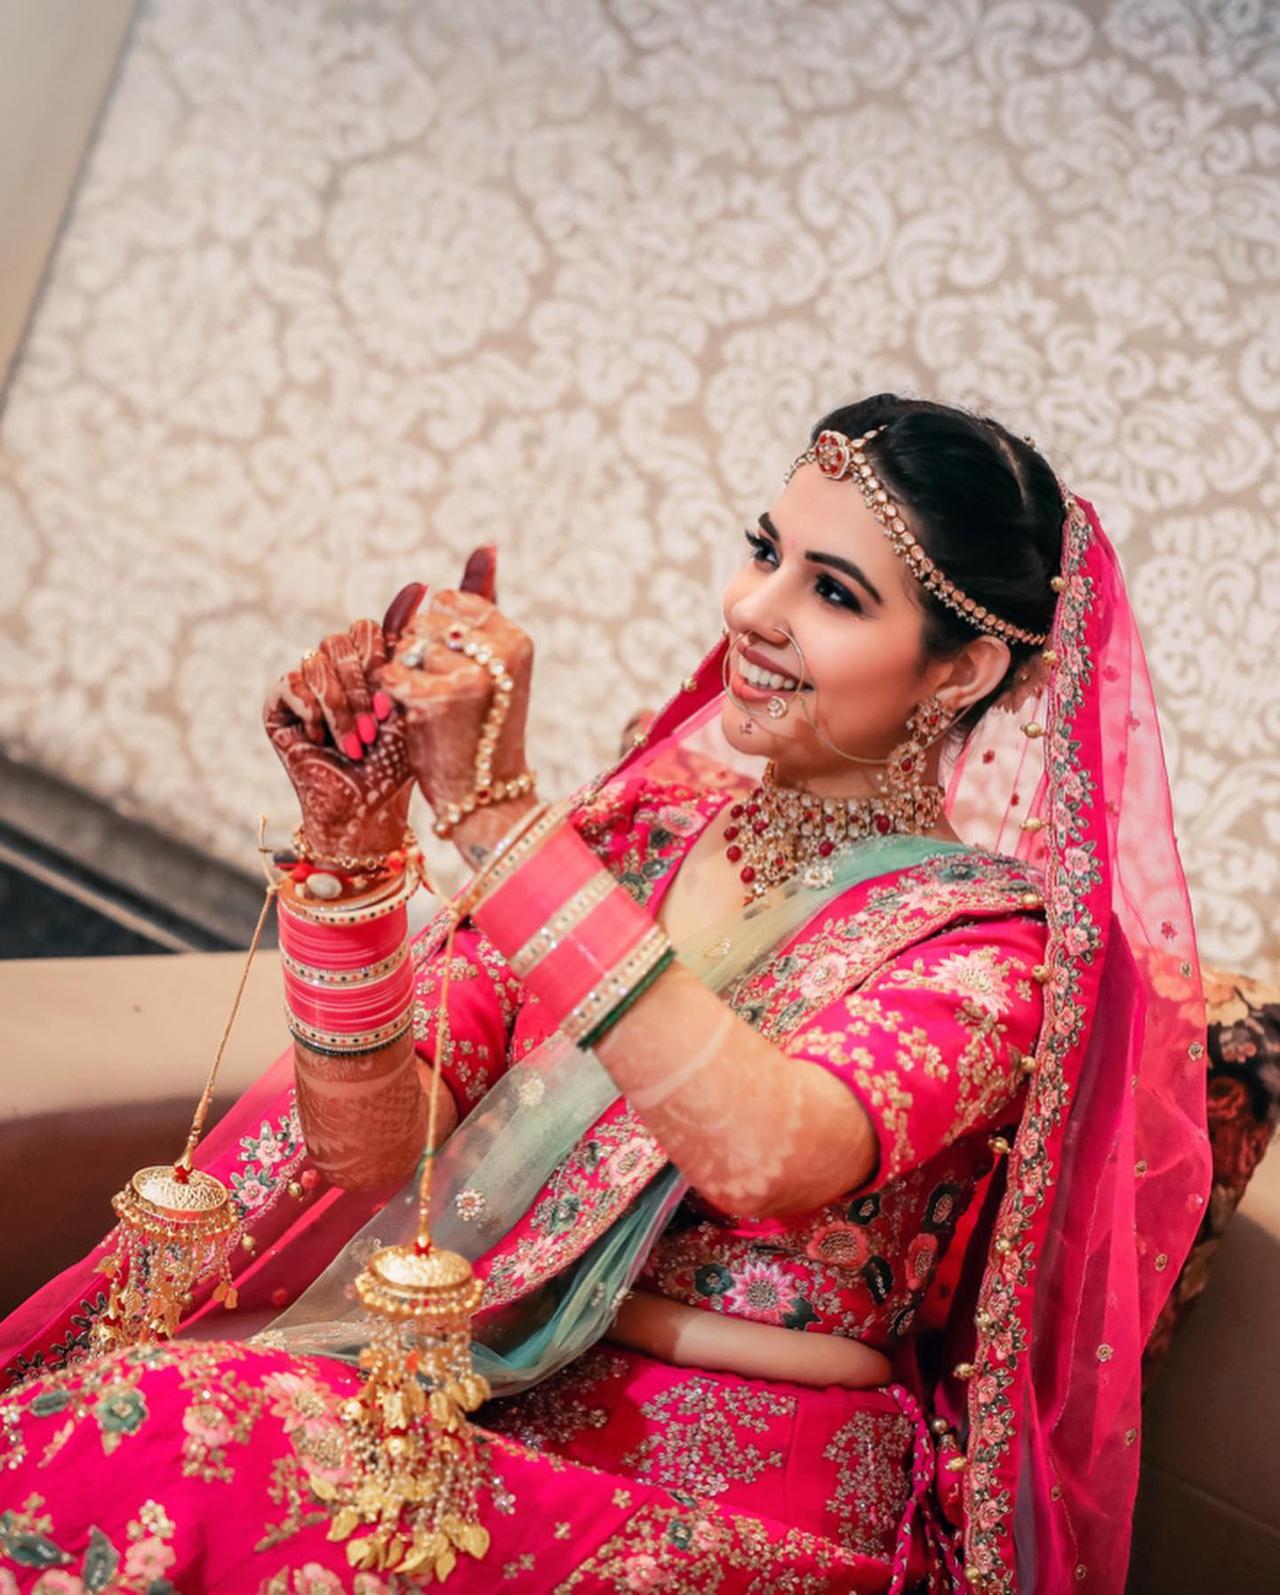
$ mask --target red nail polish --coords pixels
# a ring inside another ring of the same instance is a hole
[[[365,745],[371,745],[377,738],[377,722],[371,714],[363,713],[358,716],[357,727],[360,738]]]
[[[342,740],[342,747],[345,754],[352,760],[359,760],[363,757],[364,746],[359,737],[354,733],[348,733]]]
[[[392,713],[392,703],[387,694],[379,690],[373,694],[372,705],[373,711],[378,721],[385,721]]]

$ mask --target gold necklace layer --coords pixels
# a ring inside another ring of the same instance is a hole
[[[920,833],[930,830],[943,810],[944,794],[940,786],[921,782],[918,771],[923,759],[905,765],[905,749],[892,755],[882,790],[872,796],[849,798],[823,797],[778,785],[773,764],[768,764],[762,782],[729,810],[730,823],[724,833],[727,859],[737,866],[748,904],[799,874],[806,886],[822,888],[833,882],[840,853],[865,837]]]

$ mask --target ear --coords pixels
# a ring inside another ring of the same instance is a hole
[[[955,655],[939,663],[939,673],[933,684],[933,692],[956,717],[995,690],[1008,670],[1011,660],[1010,648],[1003,640],[986,635],[976,637]]]

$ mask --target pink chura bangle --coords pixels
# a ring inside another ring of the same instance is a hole
[[[597,1024],[671,944],[646,913],[616,881],[608,892],[600,892],[595,884],[602,870],[598,857],[570,827],[557,831],[472,912],[475,923],[506,958],[522,967],[525,984],[545,1005],[554,1025],[572,1024],[576,1039]]]

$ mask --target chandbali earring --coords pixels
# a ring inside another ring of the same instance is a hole
[[[880,780],[880,793],[885,809],[894,819],[903,822],[894,828],[919,832],[927,831],[935,824],[943,809],[945,795],[941,786],[924,780],[929,751],[951,726],[955,717],[937,697],[932,695],[918,704],[906,723],[907,738],[889,754]]]

